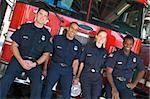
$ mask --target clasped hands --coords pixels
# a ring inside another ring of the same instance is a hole
[[[35,67],[36,67],[37,63],[35,62],[30,61],[32,60],[23,60],[23,59],[20,61],[19,62],[21,65],[25,70],[29,70]]]

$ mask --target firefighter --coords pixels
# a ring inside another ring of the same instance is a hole
[[[52,89],[55,84],[59,79],[60,81],[62,95],[63,96],[62,99],[70,99],[70,95],[73,76],[74,74],[75,76],[78,68],[79,60],[78,60],[80,56],[81,52],[81,43],[74,38],[78,30],[79,25],[75,22],[72,22],[69,27],[66,33],[67,34],[62,35],[58,35],[53,38],[53,53],[50,66],[49,65],[48,73],[44,86],[42,97],[44,99],[51,99],[52,97]]]
[[[11,85],[15,78],[16,77],[24,71],[26,72],[29,77],[29,78],[31,81],[31,93],[30,98],[33,99],[40,99],[41,95],[42,86],[41,77],[42,70],[41,68],[41,64],[48,58],[50,53],[52,49],[52,46],[50,42],[50,38],[51,36],[49,32],[44,26],[44,25],[48,18],[49,13],[47,9],[43,8],[39,8],[38,13],[37,11],[35,22],[31,23],[28,23],[21,25],[21,27],[17,29],[15,33],[11,36],[12,41],[13,39],[12,46],[13,57],[12,57],[5,74],[0,81],[0,99],[5,99],[9,89]]]
[[[132,89],[136,87],[137,84],[143,76],[144,74],[144,65],[142,61],[139,57],[139,56],[135,54],[135,53],[131,51],[132,46],[133,48],[134,41],[133,37],[129,35],[128,35],[124,37],[123,42],[123,48],[109,55],[107,60],[105,64],[107,68],[107,78],[109,83],[107,83],[106,88],[106,98],[109,99],[135,99],[134,94],[133,96],[133,91]],[[138,73],[135,80],[133,81],[131,81],[132,76],[134,68],[135,69],[137,69]]]
[[[107,35],[106,31],[102,30],[100,30],[95,37],[95,42],[90,43],[85,46],[80,58],[80,65],[79,70],[77,75],[76,80],[80,77],[81,87],[82,85],[83,98],[86,99],[99,99],[100,95],[101,97],[102,83],[102,79],[101,70],[104,66],[105,59],[107,54],[107,52],[105,48],[105,46]],[[81,77],[80,75],[81,73]]]

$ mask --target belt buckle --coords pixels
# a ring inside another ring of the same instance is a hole
[[[61,67],[67,67],[67,65],[63,63],[60,63]]]
[[[126,81],[126,78],[122,77],[118,77],[116,78],[120,81]]]
[[[95,69],[91,69],[91,72],[94,73],[97,71]]]

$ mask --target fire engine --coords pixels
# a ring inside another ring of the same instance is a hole
[[[106,46],[107,51],[110,53],[115,50],[118,49],[122,48],[122,45],[123,37],[128,34],[133,36],[135,40],[134,47],[133,45],[132,51],[138,54],[140,52],[140,48],[142,43],[141,34],[144,21],[144,14],[147,8],[146,8],[148,4],[146,0],[45,0],[39,1],[41,0],[36,0],[37,2],[33,0],[6,0],[5,6],[7,5],[5,12],[1,28],[0,43],[1,44],[0,49],[1,53],[0,58],[0,60],[4,67],[5,68],[8,66],[4,66],[8,64],[12,56],[11,45],[12,41],[10,37],[19,26],[24,23],[28,22],[32,22],[34,19],[35,14],[40,6],[47,7],[49,8],[49,21],[45,24],[46,26],[49,30],[53,37],[54,36],[60,34],[62,34],[64,29],[69,25],[69,23],[73,21],[78,22],[79,26],[79,30],[76,37],[82,44],[85,44],[91,40],[94,36],[100,29],[105,30],[107,31],[108,35]],[[143,89],[145,93],[149,94],[150,82],[144,78],[143,78],[145,82],[141,81],[140,82],[138,86],[139,87],[144,86]],[[3,4],[2,2],[2,8],[3,6],[4,2]],[[148,71],[148,69],[145,70]]]

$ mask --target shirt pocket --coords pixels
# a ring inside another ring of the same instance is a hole
[[[124,65],[123,61],[117,61],[116,64],[116,68],[119,69],[123,69],[124,68],[123,65]]]
[[[60,56],[62,56],[63,52],[63,46],[59,45],[55,45],[54,48],[55,46],[54,53]]]
[[[137,59],[135,58],[131,58],[128,62],[127,64],[127,68],[132,69],[132,70],[136,67],[137,63]]]
[[[25,48],[30,46],[31,42],[30,44],[30,37],[27,35],[22,35],[21,40],[21,47]]]
[[[38,40],[38,41],[35,45],[36,52],[37,51],[40,53],[42,53],[44,50],[45,45],[46,47],[46,41]]]
[[[86,63],[93,65],[94,65],[96,60],[96,56],[92,53],[87,53],[86,56]]]

